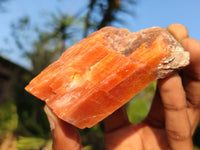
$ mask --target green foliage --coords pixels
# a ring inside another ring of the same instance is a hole
[[[19,119],[18,126],[17,130],[15,132],[18,134],[26,136],[33,136],[46,137],[48,136],[49,128],[48,122],[43,110],[44,103],[27,93],[24,89],[20,88],[19,88],[15,91],[17,92],[16,101],[17,111]]]
[[[155,90],[156,86],[156,82],[154,82],[151,84],[141,92],[137,95],[127,104],[126,105],[127,112],[129,120],[133,123],[137,123],[142,121],[147,115],[149,111],[152,100]]]
[[[0,133],[4,131],[5,133],[5,131],[12,132],[16,130],[18,123],[18,118],[16,106],[13,102],[14,101],[9,100],[11,101],[8,101],[0,105]]]
[[[200,147],[194,146],[194,150],[200,150]]]
[[[104,132],[101,126],[103,125],[100,124],[98,125],[97,125],[89,129],[87,128],[83,130],[79,130],[80,134],[82,138],[82,140],[83,146],[84,146],[89,150],[102,150],[104,147]]]
[[[129,120],[133,123],[138,123],[142,121],[146,116],[148,113],[149,109],[147,105],[146,101],[138,99],[134,99],[136,100],[131,100],[127,106],[126,109],[127,107],[128,116]]]
[[[92,150],[92,146],[88,145],[90,146],[86,146],[85,145],[84,150]]]
[[[23,137],[21,135],[17,141],[17,149],[20,150],[35,150],[44,149],[42,148],[49,146],[47,145],[52,145],[52,140],[42,139],[44,138],[32,137]]]

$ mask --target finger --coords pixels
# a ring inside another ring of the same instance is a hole
[[[199,93],[200,85],[200,42],[194,39],[190,38],[187,38],[182,41],[182,44],[186,50],[190,52],[190,63],[181,73],[183,80],[183,85],[185,89],[186,93],[187,100],[188,104],[188,110],[191,122],[193,128],[193,132],[194,132],[199,122],[200,116],[200,91]]]
[[[49,121],[52,134],[53,140],[53,149],[56,150],[64,150],[69,149],[78,150],[83,149],[81,143],[81,138],[76,128],[73,126],[56,117],[47,105],[46,107],[45,105],[44,109],[47,115]]]
[[[153,101],[150,111],[147,117],[144,121],[146,123],[152,126],[157,128],[161,128],[164,127],[164,123],[165,117],[164,119],[163,105],[160,98],[159,93],[159,91],[157,90],[155,95]],[[188,37],[188,31],[186,27],[180,24],[172,24],[167,27],[167,29],[179,42]]]
[[[182,73],[183,85],[185,89],[186,93],[187,100],[188,104],[188,110],[189,116],[193,130],[192,128],[192,132],[194,132],[198,124],[200,117],[199,104],[200,106],[200,92],[197,91],[200,89],[200,79],[199,75],[200,69],[199,70],[200,62],[200,44],[197,40],[190,38],[188,38],[188,33],[187,28],[182,25],[178,24],[173,24],[167,27],[167,28],[170,33],[180,42],[186,50],[190,52],[190,65],[183,70]]]
[[[174,150],[180,149],[183,150],[191,150],[193,149],[192,138],[191,127],[187,112],[186,101],[185,94],[180,76],[177,74],[172,75],[172,76],[165,79],[159,80],[158,85],[158,89],[159,87],[160,94],[164,108],[165,118],[165,127],[166,133],[171,149]]]
[[[184,39],[188,37],[189,35],[188,36],[188,31],[186,27],[180,24],[171,24],[173,25],[169,25],[167,28],[167,29],[176,39],[177,40],[180,42]]]
[[[198,107],[199,107],[200,103],[200,91],[199,93],[200,85],[200,42],[199,42],[196,40],[191,38],[187,38],[182,41],[182,44],[186,50],[190,52],[190,62],[189,66],[185,69],[184,69],[182,73],[183,77],[183,82],[185,87],[186,93],[187,91],[187,96],[192,104],[193,104]]]
[[[129,125],[130,123],[128,119],[126,111],[124,107],[122,107],[120,108],[112,114],[105,119],[104,121],[104,125],[105,131],[106,133],[114,131],[125,126]]]

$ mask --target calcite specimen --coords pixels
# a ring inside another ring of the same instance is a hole
[[[165,77],[174,71],[188,65],[189,61],[189,55],[167,30],[159,27],[155,27],[147,29],[134,33],[129,32],[127,29],[119,29],[112,27],[105,27],[89,36],[71,47],[63,53],[61,57],[41,72],[38,76],[33,79],[25,89],[30,93],[42,100],[49,106],[58,117],[77,127],[82,128],[91,127],[112,113],[131,99],[135,95],[156,79]]]

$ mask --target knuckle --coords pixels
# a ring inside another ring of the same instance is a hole
[[[167,136],[171,139],[178,141],[182,141],[192,138],[191,131],[190,130],[186,131],[181,131],[183,132],[177,131],[166,129]]]
[[[200,108],[200,97],[199,96],[197,97],[198,96],[194,97],[193,95],[193,98],[189,98],[192,96],[187,96],[187,107],[190,108]]]
[[[170,111],[181,111],[186,109],[186,105],[179,105],[179,106],[171,104],[164,104],[164,109]]]

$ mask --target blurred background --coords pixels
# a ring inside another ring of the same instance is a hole
[[[145,0],[36,0],[32,1],[28,0],[0,0],[0,17],[1,21],[0,26],[0,150],[50,150],[52,142],[48,122],[43,110],[44,103],[24,91],[24,88],[32,78],[48,65],[59,57],[64,50],[82,39],[91,33],[105,26],[114,26],[120,28],[127,28],[132,32],[142,29],[154,26],[166,27],[173,23],[179,23],[184,25],[189,29],[190,36],[200,41],[200,23],[199,19],[200,11],[200,0],[169,0],[165,1],[153,0],[149,1]],[[131,100],[126,106],[128,115],[131,122],[136,123],[144,119],[148,112],[150,107],[152,98],[156,87],[156,82],[153,83]],[[103,124],[101,123],[90,129],[80,130],[85,150],[102,150],[104,141],[103,138]],[[196,131],[193,139],[196,150],[200,150],[200,124]]]

